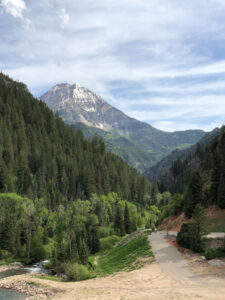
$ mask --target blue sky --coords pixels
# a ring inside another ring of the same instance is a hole
[[[65,82],[71,83],[78,82],[102,96],[104,100],[123,111],[130,116],[149,123],[158,128],[169,131],[199,128],[206,130],[210,130],[223,124],[225,120],[225,0],[78,0],[0,0],[0,66],[1,70],[17,80],[23,81],[34,95],[38,97],[55,84]]]

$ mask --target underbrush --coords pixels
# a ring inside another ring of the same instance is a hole
[[[58,266],[58,270],[57,271],[62,274],[65,274],[67,278],[67,280],[72,281],[80,281],[89,279],[95,277],[95,275],[93,271],[87,266],[89,265],[80,265],[82,264],[67,262],[69,263],[63,263]]]
[[[203,255],[209,260],[218,258],[225,257],[225,249],[224,249],[220,247],[216,248],[217,249],[210,248],[204,251]]]

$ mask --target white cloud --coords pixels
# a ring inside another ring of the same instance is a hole
[[[13,17],[18,18],[23,18],[23,14],[26,9],[26,3],[22,0],[2,0],[1,2],[1,6],[3,7],[6,12],[7,13],[11,14]]]
[[[64,8],[63,8],[58,12],[60,13],[58,13],[62,23],[60,24],[63,26],[67,25],[69,23],[70,19],[70,18],[69,14],[68,14],[66,9]]]
[[[158,128],[164,131],[168,131],[171,132],[179,130],[180,131],[190,129],[198,129],[199,127],[198,123],[194,123],[175,121],[159,121],[153,123],[154,127]],[[221,122],[213,122],[202,126],[201,129],[206,131],[210,131],[215,128],[220,127],[221,127]]]
[[[0,68],[16,79],[26,82],[33,93],[39,96],[44,90],[59,82],[67,82],[72,83],[76,81],[98,93],[108,102],[129,114],[163,128],[163,122],[171,122],[171,129],[177,121],[183,130],[186,123],[187,128],[213,126],[211,119],[208,125],[203,124],[200,118],[213,117],[222,120],[225,104],[225,41],[224,37],[225,27],[225,9],[224,0],[185,0],[181,1],[169,0],[129,0],[86,0],[80,1],[68,0],[63,2],[59,0],[29,0],[29,8],[26,12],[26,20],[31,20],[22,26],[16,26],[3,15],[0,19],[0,36],[1,40],[0,55]],[[14,16],[21,19],[27,6],[23,0],[2,0],[2,6],[7,13],[13,14],[9,7],[20,7]],[[199,122],[192,119],[199,114]],[[182,115],[184,119],[183,124],[178,120]]]

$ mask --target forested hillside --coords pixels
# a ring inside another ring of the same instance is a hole
[[[216,204],[221,208],[225,208],[225,127],[223,127],[221,133],[212,143],[209,149],[204,154],[201,160],[200,168],[192,174],[189,184],[187,188],[185,206],[185,211],[190,215],[197,203],[207,206],[211,204]]]
[[[204,137],[195,145],[185,150],[179,150],[175,152],[172,152],[169,156],[164,158],[159,164],[152,168],[147,171],[145,175],[149,179],[159,180],[159,184],[161,191],[169,191],[172,193],[183,193],[185,190],[185,188],[189,181],[192,172],[200,167],[201,162],[210,148],[212,141],[221,133],[221,129],[217,128],[210,132],[206,133]]]
[[[197,204],[199,204],[205,207],[212,205],[216,205],[221,208],[225,208],[225,128],[223,127],[219,136],[214,139],[208,147],[202,148],[199,146],[194,154],[184,161],[179,160],[174,163],[170,171],[175,175],[174,182],[167,182],[166,188],[171,188],[173,193],[178,192],[182,193],[183,195],[176,194],[176,200],[170,203],[169,207],[166,208],[168,214],[178,213],[180,211],[184,211],[187,217],[191,217]]]
[[[131,140],[128,137],[114,134],[110,132],[105,131],[98,128],[88,126],[82,123],[76,123],[73,127],[77,130],[81,130],[84,135],[87,139],[92,140],[94,136],[96,136],[103,139],[107,150],[119,156],[127,162],[131,166],[138,170],[139,172],[143,172],[151,159],[152,154],[150,154],[143,150],[139,147]]]
[[[73,127],[66,126],[60,118],[54,116],[51,110],[41,101],[34,99],[23,84],[15,82],[1,74],[0,81],[0,192],[14,192],[34,198],[45,197],[49,207],[53,208],[60,204],[66,204],[70,201],[80,198],[87,199],[92,193],[107,194],[113,191],[125,199],[141,202],[147,201],[146,195],[149,188],[147,181],[121,159],[115,155],[106,152],[105,145],[101,139],[94,138],[92,142],[87,141],[80,131],[75,131]]]
[[[145,169],[144,176],[150,181],[158,181],[160,180],[164,186],[165,191],[167,189],[173,192],[178,188],[181,192],[184,187],[183,185],[177,184],[177,187],[174,187],[174,183],[178,180],[176,176],[181,174],[176,174],[176,167],[174,167],[177,163],[178,160],[185,161],[183,165],[189,168],[189,163],[192,157],[198,156],[200,148],[206,148],[212,141],[215,137],[219,135],[220,131],[220,128],[216,128],[212,131],[207,133],[202,137],[198,143],[193,145],[190,147],[183,149],[177,149],[173,151],[168,155],[163,158],[160,162],[146,170]],[[193,165],[191,164],[190,170],[192,167],[196,167],[197,164]]]
[[[5,263],[17,260],[27,263],[47,258],[51,260],[51,266],[57,273],[66,273],[68,277],[75,280],[88,278],[92,276],[93,270],[88,267],[88,260],[90,255],[99,251],[101,245],[100,238],[106,238],[115,235],[120,237],[130,233],[141,227],[153,228],[158,221],[159,210],[151,205],[156,196],[148,181],[119,157],[106,151],[104,142],[96,137],[91,141],[86,140],[80,130],[76,131],[73,126],[68,126],[42,102],[32,97],[24,84],[15,82],[3,74],[0,74],[0,209],[0,263]]]

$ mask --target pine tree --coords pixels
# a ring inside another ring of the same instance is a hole
[[[185,213],[187,217],[191,217],[196,205],[199,203],[202,203],[202,189],[203,185],[201,176],[199,172],[200,171],[195,171],[192,175],[189,183],[187,192],[185,196],[184,203],[184,207]]]
[[[84,240],[84,239],[81,238],[80,241],[79,256],[80,262],[83,264],[87,264],[88,262],[88,251],[86,243]]]
[[[6,188],[6,182],[7,174],[7,170],[4,162],[0,160],[0,192],[4,192]]]
[[[99,251],[100,249],[100,242],[98,232],[97,226],[94,226],[91,231],[91,253],[93,254]]]
[[[130,215],[129,210],[126,202],[124,212],[124,224],[125,232],[129,234],[131,233],[131,228]]]
[[[220,208],[224,209],[225,207],[225,178],[223,174],[221,174],[219,184],[218,190],[217,203]]]
[[[115,229],[119,231],[120,235],[123,236],[125,234],[124,223],[121,212],[119,205],[117,205],[115,214],[115,218],[114,225]]]
[[[213,156],[212,176],[211,181],[211,191],[210,189],[211,194],[212,202],[217,202],[218,192],[221,176],[221,174],[223,170],[223,166],[222,162],[223,162],[222,154],[220,150],[219,145],[215,150]]]
[[[197,204],[194,210],[193,214],[193,218],[195,222],[196,226],[194,227],[196,228],[194,237],[193,238],[193,243],[195,243],[195,246],[193,250],[197,251],[201,251],[203,248],[203,236],[207,234],[209,232],[208,223],[207,217],[204,208],[200,205],[202,204]]]

